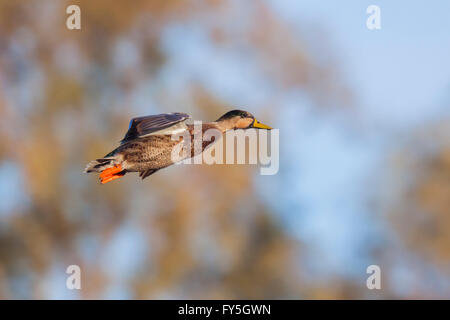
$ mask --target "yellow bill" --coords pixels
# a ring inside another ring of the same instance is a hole
[[[255,119],[253,123],[252,127],[261,129],[265,129],[269,130],[273,128],[269,126],[262,123]]]

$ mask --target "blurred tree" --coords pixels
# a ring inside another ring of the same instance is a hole
[[[443,274],[448,276],[450,263],[450,237],[447,229],[450,224],[450,124],[448,119],[443,119],[408,134],[405,144],[389,156],[391,166],[382,180],[383,188],[383,193],[380,200],[380,209],[385,215],[393,233],[393,245],[381,247],[377,253],[385,267],[384,271],[390,275],[390,292],[396,292],[394,284],[400,276],[398,270],[402,270],[411,289],[411,298],[438,298],[450,294],[448,283]]]
[[[81,173],[86,162],[110,151],[125,130],[130,116],[138,112],[136,93],[143,89],[150,94],[148,113],[188,109],[205,119],[212,119],[230,108],[230,102],[199,80],[189,78],[174,90],[167,78],[170,57],[163,46],[167,30],[173,24],[196,24],[207,34],[207,41],[219,52],[248,55],[262,76],[278,91],[301,90],[316,100],[319,106],[346,105],[351,97],[347,89],[337,81],[332,61],[318,63],[303,41],[261,1],[247,2],[219,1],[135,1],[132,5],[123,1],[38,1],[16,2],[0,0],[0,163],[12,161],[23,174],[23,205],[0,218],[0,297],[19,298],[50,298],[52,276],[60,280],[54,286],[65,292],[65,267],[74,263],[83,267],[81,298],[103,298],[110,287],[123,285],[129,297],[142,298],[176,297],[182,298],[262,298],[339,297],[339,289],[330,294],[305,284],[301,270],[301,248],[299,241],[286,234],[254,189],[252,168],[240,166],[176,167],[163,171],[143,183],[131,175],[119,183],[102,186]],[[116,262],[105,264],[103,256],[123,226],[131,224],[134,231],[143,233],[147,248],[142,257],[134,257],[137,271],[131,275],[115,274]],[[70,3],[81,6],[81,31],[67,30],[65,9]],[[436,187],[432,183],[421,191],[423,204],[432,210],[427,189]],[[276,96],[259,108],[270,114],[270,107],[276,105]],[[353,290],[344,289],[346,297],[352,297]],[[238,12],[246,18],[236,23]],[[185,104],[181,107],[173,103],[177,99]],[[180,75],[171,73],[171,82]],[[342,287],[351,288],[351,284],[339,283]]]

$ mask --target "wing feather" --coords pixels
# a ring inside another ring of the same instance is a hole
[[[167,114],[162,114],[139,117],[131,119],[130,123],[129,128],[125,136],[121,142],[122,144],[134,139],[145,136],[169,128],[187,120],[190,116],[184,113],[165,113]],[[167,130],[164,132],[168,132]]]

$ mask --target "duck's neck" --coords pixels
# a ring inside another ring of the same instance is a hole
[[[235,123],[230,120],[223,120],[219,121],[211,122],[212,125],[223,133],[224,133],[227,131],[234,129]]]
[[[210,129],[214,129],[218,130],[223,133],[224,133],[230,129],[221,122],[211,122],[207,123],[203,123],[202,126],[202,131],[203,133]],[[191,134],[194,134],[194,125],[190,124],[188,127]]]

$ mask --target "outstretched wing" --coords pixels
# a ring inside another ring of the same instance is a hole
[[[191,117],[187,114],[181,113],[168,113],[166,114],[162,114],[140,117],[135,118],[131,119],[130,123],[129,128],[124,138],[121,142],[122,144],[134,139],[146,136],[164,130],[164,134],[169,134],[173,133],[169,130],[173,128],[172,132],[184,126],[185,127],[184,121]]]

